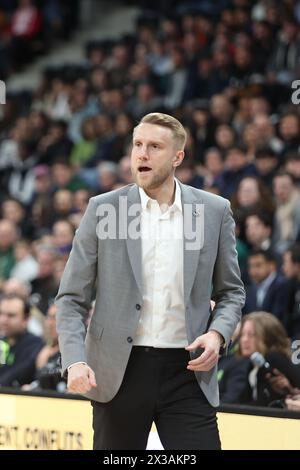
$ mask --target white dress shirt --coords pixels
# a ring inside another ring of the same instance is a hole
[[[141,220],[142,268],[143,304],[138,328],[134,340],[134,345],[150,346],[160,348],[183,348],[188,345],[185,324],[185,314],[183,284],[183,218],[180,186],[175,179],[176,186],[174,203],[163,212],[157,201],[150,198],[143,189],[139,187],[142,209]]]

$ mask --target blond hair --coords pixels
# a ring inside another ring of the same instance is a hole
[[[157,125],[171,129],[174,139],[177,140],[179,146],[182,151],[184,149],[187,137],[186,131],[180,121],[170,115],[158,112],[154,112],[146,115],[142,118],[138,124],[134,129],[134,131],[139,124],[145,123]]]

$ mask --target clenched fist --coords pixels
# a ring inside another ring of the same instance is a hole
[[[80,364],[75,364],[69,368],[68,373],[68,379],[67,388],[70,393],[77,394],[83,394],[91,390],[92,387],[97,387],[94,371],[86,364],[78,363]]]

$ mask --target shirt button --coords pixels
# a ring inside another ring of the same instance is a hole
[[[136,307],[135,305],[136,310],[140,310],[141,309],[141,305],[140,304],[136,304]]]
[[[132,343],[133,341],[132,337],[128,337],[127,340],[128,343]]]

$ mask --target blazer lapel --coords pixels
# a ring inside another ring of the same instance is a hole
[[[181,189],[181,193],[183,213],[184,234],[183,238],[184,262],[184,299],[185,305],[187,304],[195,278],[197,268],[199,261],[200,247],[191,250],[191,243],[194,241],[190,239],[188,226],[190,227],[195,231],[196,223],[200,222],[200,233],[197,234],[203,242],[204,238],[204,233],[203,216],[201,219],[201,211],[203,211],[203,203],[201,199],[196,199],[189,187],[179,182]]]
[[[140,222],[141,220],[141,204],[140,197],[137,184],[130,187],[128,194],[128,198],[127,221],[127,232],[126,243],[129,259],[134,276],[139,289],[142,295],[142,265],[141,242]],[[130,207],[134,204],[140,204],[140,209],[137,213],[135,210],[133,214],[130,213]],[[133,238],[130,234],[130,223],[134,224],[135,229],[134,231],[138,236],[137,238]]]

